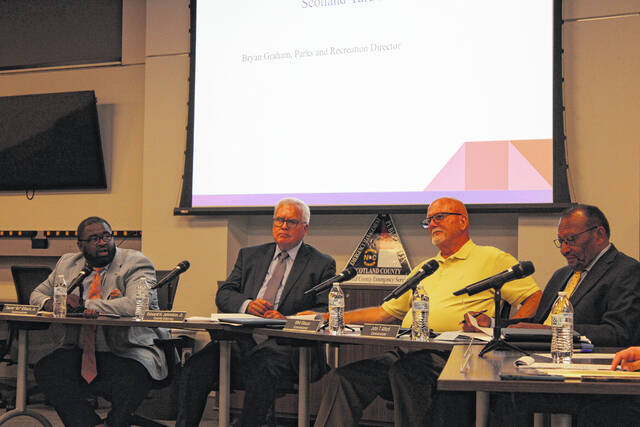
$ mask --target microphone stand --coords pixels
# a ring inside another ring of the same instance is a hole
[[[487,353],[496,350],[501,350],[506,351],[510,350],[522,353],[525,355],[529,355],[528,353],[516,346],[506,341],[502,338],[501,327],[502,320],[500,315],[501,301],[501,289],[504,284],[504,282],[494,288],[495,321],[493,331],[493,337],[491,341],[485,345],[485,347],[480,351],[479,356],[482,357]]]

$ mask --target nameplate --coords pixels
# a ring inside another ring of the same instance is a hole
[[[289,319],[286,323],[284,329],[288,330],[292,330],[315,333],[318,329],[321,321],[319,320],[311,320],[293,319]]]
[[[2,310],[3,313],[21,314],[28,315],[36,315],[39,310],[39,307],[35,305],[8,304],[5,304]]]
[[[144,313],[143,320],[156,321],[163,321],[184,322],[186,315],[186,311],[169,311],[153,310],[149,310]]]
[[[365,324],[362,329],[361,336],[367,336],[381,338],[396,338],[400,325],[371,324]]]

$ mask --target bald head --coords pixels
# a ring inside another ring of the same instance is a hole
[[[428,209],[427,218],[429,221],[428,228],[433,244],[439,248],[443,256],[447,257],[458,251],[469,239],[469,225],[468,214],[466,208],[462,202],[452,198],[440,198],[431,203]]]

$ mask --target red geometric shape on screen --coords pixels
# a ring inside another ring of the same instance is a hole
[[[529,140],[511,141],[514,146],[527,160],[547,182],[550,189],[553,181],[553,145],[551,139],[543,139],[541,140]]]
[[[508,190],[552,190],[551,186],[546,180],[521,152],[513,144],[509,143],[509,156],[508,160],[509,178]]]
[[[508,161],[509,143],[504,141],[489,141],[485,142],[474,142],[466,144],[466,165],[465,188],[468,190],[506,190],[509,188],[508,183]]]
[[[465,189],[465,148],[467,143],[463,143],[463,144],[428,185],[424,190],[427,191],[461,191]]]

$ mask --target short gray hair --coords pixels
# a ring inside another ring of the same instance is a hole
[[[302,222],[309,224],[310,222],[310,210],[307,204],[301,200],[293,197],[290,197],[279,200],[274,209],[274,216],[280,206],[287,204],[291,204],[295,205],[300,209],[302,216]]]

